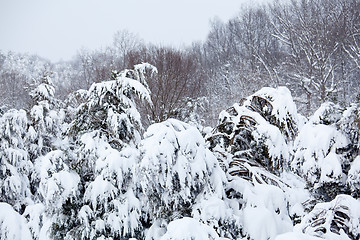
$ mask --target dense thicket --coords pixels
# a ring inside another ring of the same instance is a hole
[[[301,0],[288,3],[275,2],[268,6],[252,7],[241,10],[238,15],[224,23],[216,19],[211,22],[208,37],[203,43],[195,43],[189,47],[181,49],[146,44],[137,36],[126,31],[116,33],[112,45],[104,49],[92,51],[81,49],[72,61],[53,64],[39,57],[12,53],[0,53],[0,65],[1,105],[17,108],[27,106],[29,100],[28,93],[34,83],[44,75],[51,75],[58,89],[57,94],[63,99],[71,92],[82,88],[87,89],[92,83],[102,81],[111,77],[111,72],[129,68],[140,62],[147,62],[158,67],[158,74],[148,79],[148,84],[153,96],[153,104],[151,108],[143,108],[139,111],[144,114],[145,125],[172,117],[184,118],[195,117],[194,112],[199,113],[207,124],[215,124],[218,112],[227,107],[228,103],[247,96],[264,86],[275,87],[285,85],[289,88],[299,109],[303,114],[308,115],[324,102],[330,100],[343,106],[347,105],[355,99],[358,94],[360,67],[360,18],[359,14],[360,4],[359,0],[338,0],[329,2],[325,0]],[[187,106],[193,104],[191,111]],[[194,100],[198,105],[194,106]]]
[[[355,103],[345,108],[330,102],[325,103],[308,119],[299,114],[289,90],[285,87],[271,88],[265,87],[220,113],[217,127],[201,134],[192,120],[187,123],[174,119],[152,124],[144,133],[137,103],[152,105],[151,94],[146,80],[158,71],[153,65],[146,63],[136,65],[131,69],[111,73],[112,77],[106,81],[95,83],[87,90],[78,91],[65,102],[54,98],[55,89],[49,76],[43,77],[30,93],[32,105],[26,109],[4,111],[0,117],[1,146],[0,151],[0,203],[2,207],[0,214],[0,236],[4,239],[187,239],[228,239],[245,238],[258,240],[267,239],[301,239],[315,237],[330,239],[359,239],[360,203],[357,199],[360,195],[359,126],[359,104]]]

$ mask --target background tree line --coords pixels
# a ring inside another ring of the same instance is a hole
[[[137,36],[127,31],[121,31],[114,34],[113,44],[104,49],[92,50],[83,49],[69,62],[52,63],[40,57],[24,54],[6,53],[0,52],[0,105],[18,108],[28,105],[31,100],[26,93],[45,76],[50,76],[57,88],[58,97],[64,99],[72,92],[79,89],[87,89],[92,83],[110,79],[113,71],[131,67],[140,62],[147,62],[157,67],[158,73],[147,80],[153,97],[153,105],[140,109],[146,123],[159,122],[171,117],[200,124],[214,124],[219,111],[264,86],[286,86],[290,89],[300,111],[306,115],[313,111],[322,103],[329,100],[346,106],[355,99],[359,92],[360,72],[360,0],[336,0],[332,1],[320,0],[295,0],[288,3],[275,2],[269,5],[241,9],[238,15],[226,22],[215,19],[211,21],[211,26],[207,39],[203,42],[196,42],[186,48],[178,49],[147,44]]]

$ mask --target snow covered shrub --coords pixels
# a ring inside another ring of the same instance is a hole
[[[295,230],[310,235],[320,237],[326,239],[349,239],[354,240],[360,238],[360,202],[347,195],[338,195],[335,199],[330,202],[317,204],[313,210],[307,215],[303,219],[300,224],[295,227]]]
[[[342,115],[340,120],[336,124],[337,126],[347,138],[349,142],[349,144],[346,148],[340,149],[345,157],[346,161],[343,168],[344,172],[348,174],[347,184],[350,188],[352,196],[359,198],[360,194],[360,180],[359,176],[360,170],[359,158],[360,148],[360,107],[358,102],[345,109]]]
[[[343,111],[341,118],[336,124],[339,129],[346,135],[349,140],[350,143],[346,150],[348,154],[348,158],[354,159],[359,154],[360,150],[360,107],[358,102],[357,104],[353,104],[349,107]]]
[[[246,99],[243,105],[255,112],[257,112],[265,119],[271,124],[277,126],[286,138],[288,140],[292,140],[296,136],[300,121],[296,106],[294,102],[290,92],[288,88],[284,87],[272,88],[268,87],[264,87]]]
[[[241,105],[235,104],[230,108],[220,114],[218,127],[214,130],[213,135],[208,138],[210,148],[217,157],[227,173],[228,181],[226,188],[227,198],[225,202],[230,208],[232,213],[228,215],[238,229],[237,233],[232,225],[227,227],[231,234],[223,235],[231,238],[270,239],[286,231],[291,230],[293,222],[298,221],[304,214],[304,207],[301,203],[310,197],[307,191],[297,191],[296,187],[304,187],[303,181],[293,174],[288,172],[290,170],[288,166],[291,158],[291,145],[302,124],[303,118],[297,114],[295,105],[288,89],[284,87],[274,88],[264,88],[247,98]]]
[[[80,182],[80,179],[77,173],[68,167],[69,159],[67,153],[60,150],[54,150],[36,159],[34,172],[31,177],[38,180],[36,187],[37,191],[36,197],[38,204],[27,206],[23,215],[28,219],[34,238],[38,237],[41,231],[43,231],[46,238],[61,238],[65,231],[75,226],[76,222],[76,209],[78,206],[78,201],[79,191],[78,186]],[[49,225],[51,225],[51,230]]]
[[[67,201],[72,201],[76,197],[77,187],[79,183],[79,176],[75,172],[71,171],[66,163],[68,161],[67,157],[63,151],[59,150],[55,150],[50,152],[44,156],[40,157],[35,164],[36,173],[40,179],[39,190],[41,194],[41,199],[43,203],[45,203],[49,212],[55,211],[61,208],[63,204]]]
[[[32,235],[32,239],[50,239],[49,234],[49,230],[51,226],[52,222],[49,218],[46,213],[46,206],[42,203],[34,203],[36,204],[31,204],[27,206],[26,207],[24,213],[21,215],[25,217],[25,218],[27,222],[27,225]]]
[[[25,143],[25,136],[27,135],[28,121],[25,110],[19,110],[11,109],[5,113],[0,119],[0,201],[9,203],[18,211],[23,211],[25,206],[29,203],[32,202],[31,197],[29,177],[33,168],[33,165],[29,158]]]
[[[331,102],[326,102],[321,105],[314,113],[310,118],[309,121],[313,124],[320,124],[329,125],[336,124],[342,117],[342,116],[344,109],[340,106]]]
[[[174,119],[170,119],[164,122],[151,125],[146,132],[140,148],[141,154],[141,158],[139,174],[139,178],[144,196],[144,207],[149,221],[159,218],[163,218],[171,220],[181,216],[190,216],[193,204],[201,197],[208,195],[214,195],[221,198],[223,193],[224,174],[215,158],[210,151],[206,148],[204,139],[196,128],[183,122]]]

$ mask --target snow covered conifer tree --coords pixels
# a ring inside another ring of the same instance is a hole
[[[64,216],[62,207],[66,207],[66,203],[71,201],[77,191],[77,184],[68,184],[70,179],[77,179],[76,174],[69,169],[69,146],[63,143],[62,133],[67,124],[64,122],[65,116],[65,112],[62,108],[61,102],[55,98],[55,88],[51,78],[52,73],[45,72],[41,78],[33,84],[33,88],[29,93],[32,100],[32,104],[28,114],[29,118],[27,132],[24,138],[26,147],[29,157],[33,165],[30,178],[31,192],[33,196],[34,204],[28,205],[25,210],[24,215],[28,221],[33,238],[38,238],[40,231],[48,231],[50,227],[48,225],[54,221],[51,217],[56,216],[60,218]]]
[[[29,141],[29,152],[33,161],[38,157],[47,153],[52,149],[54,140],[59,137],[63,130],[62,128],[64,123],[65,113],[60,107],[60,103],[54,96],[55,92],[55,88],[51,78],[51,73],[44,73],[38,84],[32,89],[30,93],[33,103],[30,113],[30,118],[29,129],[27,137],[27,141]]]
[[[55,88],[51,79],[51,76],[50,78],[51,73],[47,72],[45,72],[41,78],[39,82],[35,88],[30,91],[30,95],[33,101],[36,103],[43,101],[53,102],[55,90]]]
[[[107,137],[114,147],[119,149],[126,144],[134,144],[140,140],[139,131],[142,127],[140,120],[140,115],[136,108],[134,100],[134,96],[151,103],[150,95],[144,75],[144,71],[148,68],[152,68],[156,72],[156,68],[148,64],[135,65],[135,70],[125,70],[119,73],[113,71],[112,80],[99,83],[94,83],[90,88],[88,92],[87,101],[78,108],[74,121],[70,125],[68,132],[71,135],[84,132],[88,132],[92,130],[98,130]]]
[[[299,202],[291,200],[290,193],[294,195],[293,186],[282,179],[283,174],[291,175],[290,179],[295,179],[289,171],[290,149],[292,142],[296,135],[302,118],[298,114],[289,90],[283,86],[277,88],[263,88],[247,98],[240,104],[236,103],[228,109],[220,113],[219,124],[208,139],[210,148],[218,159],[227,175],[226,194],[234,215],[231,219],[238,219],[237,229],[231,226],[226,226],[232,233],[231,238],[239,237],[251,239],[272,239],[282,231],[291,229],[292,225],[291,215],[293,215],[290,209]],[[303,201],[306,193],[301,192],[297,197]],[[264,224],[263,228],[259,229],[258,226]]]
[[[140,141],[140,134],[142,127],[140,120],[140,115],[136,108],[135,101],[135,96],[151,104],[150,94],[145,79],[144,71],[149,68],[156,72],[156,68],[148,64],[135,65],[134,70],[125,70],[120,73],[114,72],[111,80],[93,84],[88,91],[86,101],[77,108],[74,120],[70,123],[67,133],[74,143],[74,154],[71,161],[71,168],[77,172],[80,178],[79,192],[76,213],[76,226],[71,229],[66,229],[57,237],[65,237],[71,239],[81,239],[106,238],[110,237],[117,238],[127,238],[141,235],[140,231],[142,227],[140,223],[141,207],[136,195],[137,189],[134,182],[134,167],[139,158],[137,147]],[[56,225],[66,224],[61,219]]]

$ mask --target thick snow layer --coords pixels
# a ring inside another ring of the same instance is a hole
[[[296,117],[297,115],[297,110],[296,105],[293,100],[290,90],[285,87],[281,86],[277,88],[275,88],[265,87],[256,92],[247,99],[249,99],[253,96],[258,96],[264,98],[268,100],[272,103],[273,107],[272,114],[275,115],[279,116],[279,119],[285,119],[290,115]],[[246,103],[243,104],[246,105]]]
[[[44,110],[42,106],[40,105],[35,105],[31,110],[30,114],[33,120],[34,118],[34,121],[37,121],[42,120],[44,115],[43,110]]]
[[[288,232],[290,233],[285,233],[277,236],[275,239],[276,240],[321,240],[324,238],[320,238],[312,236],[310,236],[302,233],[292,232]]]
[[[274,161],[274,167],[280,166],[282,165],[281,161],[288,162],[289,158],[289,149],[287,145],[283,135],[281,133],[278,128],[270,124],[268,124],[262,123],[264,124],[259,124],[256,129],[253,133],[253,135],[257,141],[259,141],[264,140],[263,145],[264,143],[267,147],[269,156],[271,156]]]
[[[40,236],[41,231],[43,231],[46,229],[42,226],[48,221],[45,215],[46,208],[45,205],[41,203],[31,205],[27,206],[23,214],[27,221],[27,224],[33,236]]]
[[[303,204],[305,202],[311,198],[311,197],[310,193],[308,189],[306,189],[306,181],[300,177],[291,172],[284,171],[281,175],[280,177],[282,181],[286,183],[288,187],[283,188],[284,193],[286,197],[286,199],[288,203],[289,215],[293,217],[303,217],[305,214],[305,210]]]
[[[162,219],[159,219],[155,220],[150,228],[146,231],[145,236],[145,240],[156,240],[161,238],[166,232],[167,223],[166,220]]]
[[[279,177],[273,176],[274,185],[269,185],[265,183],[261,184],[252,184],[246,180],[238,177],[233,177],[227,185],[228,188],[233,189],[242,195],[242,198],[237,200],[236,199],[226,200],[231,208],[232,220],[237,220],[236,215],[241,223],[237,225],[242,227],[242,232],[252,239],[273,239],[278,235],[293,229],[293,223],[289,216],[299,219],[306,214],[302,203],[309,199],[310,193],[305,188],[306,184],[304,180],[290,172],[283,172]],[[267,177],[271,177],[269,172]]]
[[[278,124],[284,127],[286,131],[292,131],[288,127],[287,120],[289,119],[298,125],[299,121],[299,117],[297,111],[296,105],[292,98],[290,90],[285,87],[281,86],[276,88],[265,87],[256,92],[252,95],[248,97],[246,101],[244,102],[244,106],[248,106],[251,105],[251,100],[253,96],[257,96],[263,98],[267,100],[271,103],[272,107],[271,115],[275,116],[278,122]]]
[[[207,222],[211,222],[213,219],[217,222],[221,220],[229,220],[232,216],[232,212],[225,202],[217,197],[211,197],[208,199],[201,199],[198,204],[194,207],[194,218],[201,219],[201,220]]]
[[[84,197],[85,199],[89,199],[91,202],[92,207],[95,209],[99,206],[99,207],[108,199],[114,199],[115,194],[117,193],[118,189],[114,187],[111,183],[105,180],[104,180],[102,176],[97,176],[94,181],[90,183],[86,190]]]
[[[212,196],[208,198],[201,197],[193,207],[192,216],[193,218],[198,220],[215,229],[220,236],[226,236],[228,237],[233,236],[242,228],[241,223],[241,219],[239,211],[239,205],[237,201],[233,201],[225,200],[219,198],[215,196]]]
[[[282,190],[274,186],[263,184],[258,184],[251,188],[246,188],[244,192],[244,201],[246,204],[243,213],[242,218],[244,230],[254,239],[261,240],[266,240],[270,238],[274,238],[276,235],[292,230],[292,223],[288,213],[286,196]],[[260,230],[258,226],[262,226]]]
[[[342,176],[342,171],[341,160],[338,155],[334,152],[330,152],[326,157],[319,162],[319,163],[321,167],[321,171],[320,182],[324,183],[327,182],[339,182]]]
[[[12,206],[6,203],[0,202],[0,239],[22,240],[23,239],[32,239],[32,237],[26,222],[25,218],[15,211],[12,207]]]

